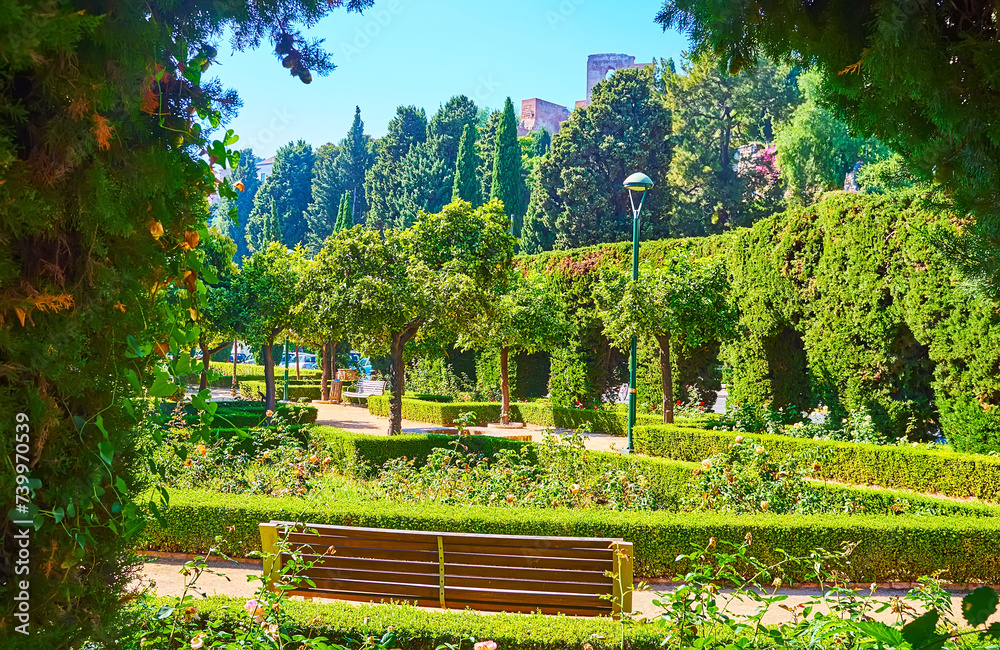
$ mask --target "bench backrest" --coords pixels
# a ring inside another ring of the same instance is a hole
[[[362,601],[407,601],[420,606],[491,611],[560,613],[568,615],[618,614],[631,611],[632,565],[632,544],[618,539],[518,536],[393,530],[271,521],[260,525],[264,553],[278,553],[278,540],[285,540],[286,550],[300,552],[315,565],[303,573],[315,583],[315,588],[303,584],[288,594]],[[265,561],[264,572],[271,578],[287,559],[286,553]]]
[[[383,395],[385,391],[386,381],[360,380],[357,383],[356,391],[353,392],[359,393],[377,395]]]

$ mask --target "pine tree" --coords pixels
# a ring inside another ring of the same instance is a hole
[[[503,201],[505,212],[510,216],[515,237],[520,237],[523,213],[522,194],[521,150],[517,134],[517,124],[512,102],[509,96],[506,101],[497,131],[491,190],[491,198],[497,198]]]
[[[459,144],[455,175],[452,196],[452,200],[461,199],[472,203],[474,207],[478,206],[480,197],[480,186],[476,171],[477,164],[475,143],[477,131],[476,125],[466,124],[463,129],[461,140]]]
[[[256,195],[262,183],[258,175],[257,164],[260,159],[255,156],[252,149],[240,150],[240,161],[233,170],[230,181],[233,185],[242,184],[243,188],[234,200],[224,198],[220,201],[218,211],[210,223],[221,233],[231,238],[237,245],[234,260],[239,265],[244,257],[249,254],[246,237],[247,224]],[[230,214],[235,207],[235,215]]]
[[[335,162],[342,148],[329,142],[316,150],[312,184],[312,200],[306,211],[305,216],[308,226],[307,247],[314,252],[320,249],[327,236],[333,232],[339,213],[339,207],[343,191],[342,181]]]
[[[312,147],[303,140],[283,146],[276,154],[272,172],[266,179],[255,199],[255,204],[247,225],[247,240],[253,250],[261,250],[268,241],[280,241],[290,248],[307,240],[308,225],[305,213],[311,201],[311,181],[313,173],[314,157]],[[280,235],[278,239],[271,238],[271,233],[265,238],[263,234],[269,226],[267,219],[275,217]]]

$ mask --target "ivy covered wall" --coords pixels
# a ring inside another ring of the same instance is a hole
[[[731,367],[730,400],[759,410],[795,406],[800,412],[825,404],[834,417],[866,408],[881,431],[897,436],[928,437],[940,428],[956,448],[979,452],[1000,447],[1000,422],[995,407],[1000,401],[1000,326],[996,306],[959,282],[928,242],[926,234],[938,228],[955,228],[959,221],[941,194],[916,189],[887,195],[832,194],[815,205],[778,214],[747,229],[707,238],[642,242],[641,261],[654,264],[682,252],[725,258],[735,301],[741,313],[738,337],[700,351],[685,351],[674,358],[677,399],[690,399],[685,387],[692,386],[707,404],[714,403],[722,362]],[[554,403],[595,403],[612,387],[627,381],[627,354],[610,346],[595,315],[592,288],[599,271],[605,264],[628,269],[631,251],[629,242],[524,257],[519,261],[525,272],[543,274],[554,291],[561,295],[578,334],[550,358],[550,390]],[[639,404],[658,405],[659,369],[651,343],[640,344]]]

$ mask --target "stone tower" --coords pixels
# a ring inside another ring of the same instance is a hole
[[[635,56],[613,53],[588,55],[587,70],[587,86],[586,99],[575,102],[578,107],[590,105],[594,86],[605,79],[609,71],[634,68],[642,68],[652,65],[652,63],[635,63]]]

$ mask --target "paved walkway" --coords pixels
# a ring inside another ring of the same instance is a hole
[[[372,415],[365,406],[353,404],[327,404],[316,402],[312,404],[318,409],[317,424],[325,425],[373,435],[387,435],[388,425],[388,418]],[[505,436],[516,435],[530,435],[533,441],[541,441],[545,428],[535,425],[528,424],[522,429],[497,429],[485,427],[472,427],[472,433],[483,435]],[[586,434],[585,446],[589,449],[607,451],[625,448],[626,438],[599,433]],[[403,420],[401,424],[404,433],[427,433],[445,430],[447,427],[430,423]],[[556,429],[556,433],[566,433],[571,431],[566,429]]]
[[[257,581],[248,581],[247,577],[261,574],[260,562],[233,563],[222,561],[208,563],[211,569],[225,574],[226,577],[205,573],[198,579],[196,589],[190,592],[196,595],[222,595],[241,598],[251,598],[261,583]],[[148,558],[139,578],[146,583],[154,583],[159,596],[178,596],[183,592],[184,582],[179,572],[184,563],[183,559]],[[672,590],[675,585],[665,582],[651,582],[646,590],[633,592],[633,610],[637,617],[651,619],[655,618],[660,610],[652,603],[659,598],[658,594]],[[813,588],[782,589],[777,592],[788,597],[781,603],[790,608],[815,600],[820,594],[820,590]],[[734,601],[725,606],[727,611],[735,615],[750,615],[756,611],[757,604],[750,601]],[[775,605],[762,620],[767,624],[775,624],[792,620],[791,613]],[[907,590],[898,589],[879,589],[876,600],[885,601],[903,596]],[[895,616],[888,610],[882,614],[870,613],[874,619],[889,623],[894,622]],[[955,593],[952,598],[953,613],[960,613],[962,594]],[[731,596],[731,592],[722,589],[719,599]],[[821,605],[820,609],[828,611],[827,607]],[[1000,619],[999,615],[990,620]]]

